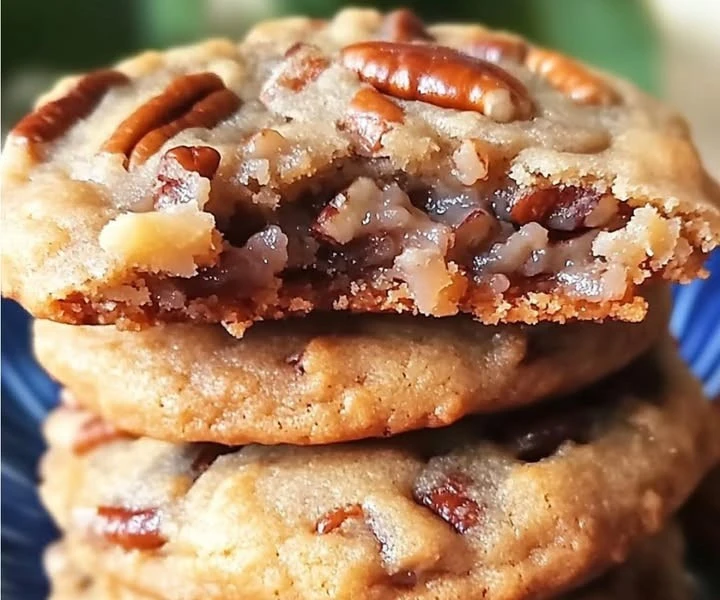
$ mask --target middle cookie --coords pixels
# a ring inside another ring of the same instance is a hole
[[[35,324],[35,351],[42,365],[67,388],[77,402],[128,432],[174,442],[206,441],[234,445],[253,443],[319,444],[390,435],[413,429],[445,426],[470,413],[487,412],[528,404],[547,397],[573,392],[621,368],[649,347],[666,327],[668,303],[663,289],[654,291],[647,318],[638,324],[615,322],[486,327],[463,317],[439,319],[400,316],[319,314],[304,319],[260,324],[239,341],[218,326],[168,325],[137,332],[122,332],[110,327],[79,327],[40,321]]]

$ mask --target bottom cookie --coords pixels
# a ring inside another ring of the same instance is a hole
[[[556,597],[560,600],[689,600],[694,597],[692,581],[683,566],[683,546],[681,536],[674,526],[645,541],[635,550],[626,563],[617,567],[605,575],[576,591]],[[165,597],[140,593],[104,575],[89,576],[73,564],[62,541],[50,548],[46,555],[46,568],[51,580],[52,592],[48,600],[166,600]]]
[[[556,596],[623,562],[637,543],[661,529],[719,457],[720,441],[701,390],[672,347],[666,346],[620,373],[569,399],[511,413],[468,419],[449,428],[419,432],[390,439],[311,447],[277,446],[222,447],[204,444],[171,444],[146,438],[130,439],[119,435],[92,415],[66,408],[52,415],[47,427],[50,450],[43,462],[41,496],[68,539],[72,559],[93,573],[101,572],[147,593],[176,600],[404,599],[531,600]]]

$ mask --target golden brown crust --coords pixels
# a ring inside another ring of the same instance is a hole
[[[182,325],[157,326],[140,332],[122,332],[110,327],[77,327],[45,321],[35,322],[35,352],[41,364],[74,395],[78,402],[128,431],[167,441],[206,441],[229,444],[260,443],[318,444],[390,435],[411,429],[445,426],[472,412],[491,412],[573,392],[622,367],[645,350],[664,332],[670,308],[665,288],[651,292],[652,309],[641,324],[617,322],[527,326],[483,326],[463,316],[441,319],[396,316],[317,314],[283,323],[260,323],[241,340],[231,337],[220,326]]]

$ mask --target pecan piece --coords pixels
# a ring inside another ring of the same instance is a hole
[[[155,184],[152,194],[154,208],[183,204],[200,199],[201,193],[202,179],[212,179],[219,165],[220,155],[214,148],[203,146],[192,147],[178,146],[167,151],[160,160]]]
[[[374,152],[382,148],[381,137],[392,128],[392,123],[402,123],[404,119],[404,112],[397,104],[371,87],[363,87],[355,95],[351,101],[348,109],[348,113],[341,125],[346,129],[356,135],[362,148],[369,152]]]
[[[90,524],[93,533],[102,537],[109,542],[128,550],[152,550],[163,546],[167,541],[160,531],[161,513],[157,508],[133,509],[111,506],[100,506],[97,510]]]
[[[305,88],[308,84],[317,79],[324,70],[328,68],[330,62],[321,52],[319,48],[299,41],[286,51],[284,60],[264,84],[259,98],[265,103],[271,102],[281,89],[288,89],[294,92],[298,92]]]
[[[226,88],[220,77],[213,73],[207,72],[178,77],[170,83],[163,93],[147,101],[122,122],[102,147],[103,151],[123,154],[134,164],[140,164],[149,158],[164,142],[185,129],[193,127],[212,127],[235,111],[240,106],[240,99],[231,91]]]
[[[409,42],[418,40],[427,41],[433,41],[434,37],[428,32],[422,19],[412,11],[408,9],[398,9],[387,14],[384,18],[380,30],[380,37],[384,40],[399,42]]]
[[[460,110],[477,111],[497,121],[503,122],[531,117],[533,107],[532,102],[524,85],[510,74],[494,64],[447,47],[395,42],[369,41],[347,46],[341,52],[342,63],[347,68],[357,73],[361,80],[368,82],[380,91],[407,100],[423,101],[440,107]]]
[[[466,476],[459,473],[453,473],[447,475],[440,484],[428,490],[414,492],[416,501],[431,510],[449,524],[460,533],[464,533],[477,524],[482,516],[481,507],[467,495],[467,486],[469,482]]]
[[[572,186],[561,188],[541,188],[523,192],[513,201],[510,210],[510,217],[513,222],[523,225],[532,222],[537,222],[551,229],[561,231],[575,231],[582,228],[602,226],[618,213],[618,202],[613,196],[601,193],[595,190]]]
[[[109,89],[114,86],[128,84],[130,80],[125,74],[114,70],[100,70],[88,74],[81,78],[69,92],[64,96],[41,106],[23,118],[13,129],[9,134],[15,138],[20,138],[32,143],[42,143],[51,141],[57,138],[67,131],[72,125],[89,114],[97,105]]]
[[[196,172],[201,176],[210,179],[215,175],[220,161],[220,154],[214,148],[206,146],[178,146],[167,151],[162,160],[175,160],[185,171]]]
[[[98,416],[90,416],[81,426],[72,442],[72,451],[76,454],[80,455],[86,453],[99,446],[116,440],[125,439],[132,439],[131,435],[118,429],[108,422]]]
[[[525,63],[530,71],[544,78],[554,87],[568,96],[574,101],[582,104],[597,105],[610,105],[619,102],[620,98],[616,91],[607,82],[580,63],[557,52],[541,48],[531,48],[527,55]]]
[[[315,529],[316,533],[322,535],[329,533],[338,528],[349,518],[364,518],[364,512],[360,504],[351,504],[344,507],[338,508],[325,514],[316,522]]]
[[[522,63],[525,59],[528,49],[528,44],[520,38],[509,34],[487,31],[469,41],[463,48],[470,55],[492,62],[498,62],[501,60],[511,60]]]
[[[578,444],[585,444],[590,441],[592,430],[598,419],[597,411],[583,406],[583,409],[569,410],[562,413],[545,415],[526,420],[518,420],[499,426],[496,432],[499,441],[509,447],[510,451],[520,460],[527,462],[536,462],[553,454],[564,442],[571,441]]]

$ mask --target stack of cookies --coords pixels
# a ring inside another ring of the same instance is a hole
[[[61,406],[49,417],[41,494],[64,537],[46,556],[55,599],[280,600],[350,599],[523,600],[543,598],[677,600],[691,597],[682,566],[682,539],[670,521],[720,455],[719,423],[668,336],[669,283],[703,276],[702,260],[720,241],[720,190],[702,168],[682,118],[634,87],[516,36],[471,25],[426,25],[408,11],[345,10],[329,21],[295,18],[260,24],[240,43],[216,40],[165,52],[148,52],[112,68],[62,81],[12,130],[3,152],[3,291],[39,317],[34,330],[37,358],[64,387]]]

